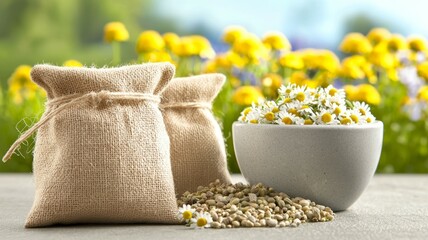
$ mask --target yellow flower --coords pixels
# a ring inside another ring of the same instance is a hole
[[[328,71],[332,73],[336,72],[338,69],[340,64],[338,59],[336,55],[332,52],[328,50],[320,49],[304,49],[297,52],[302,55],[301,56],[301,57],[304,63],[304,66],[309,69],[317,69],[324,70]]]
[[[170,32],[167,33],[163,34],[163,39],[166,47],[170,49],[171,49],[180,42],[180,38],[177,34]]]
[[[211,58],[215,57],[215,53],[210,43],[205,37],[197,35],[192,35],[194,36],[188,36],[182,37],[178,43],[174,46],[172,48],[172,52],[178,56],[182,57],[195,56],[199,56],[203,58]]]
[[[395,54],[389,52],[379,48],[380,49],[375,49],[369,54],[368,58],[371,63],[382,68],[387,69],[395,68],[399,63],[399,61]]]
[[[166,52],[164,51],[155,51],[153,52],[149,52],[142,55],[143,56],[143,60],[147,62],[169,62],[173,63],[171,56]]]
[[[386,73],[389,79],[395,81],[399,81],[398,73],[396,68],[389,68],[391,69],[387,69]],[[374,84],[371,82],[370,82],[370,83]]]
[[[347,53],[365,54],[371,51],[372,47],[369,41],[365,36],[360,33],[351,33],[347,35],[346,35],[339,47],[342,52]]]
[[[340,73],[340,75],[347,78],[356,79],[362,79],[366,76],[361,66],[366,62],[365,58],[363,56],[357,55],[353,55],[355,56],[348,57],[342,60],[342,67]]]
[[[68,67],[83,67],[83,64],[80,62],[76,60],[72,59],[68,60],[63,63],[63,66]]]
[[[268,32],[264,37],[262,41],[265,45],[268,48],[274,50],[285,50],[289,51],[291,49],[291,45],[287,38],[285,37],[283,33],[279,32],[275,32],[273,30],[272,32]]]
[[[24,99],[32,99],[37,95],[35,94],[40,94],[41,96],[45,96],[45,91],[37,86],[31,79],[30,74],[31,70],[31,66],[25,65],[19,65],[11,76],[8,81],[9,89],[9,93],[13,99],[16,104],[21,104]]]
[[[417,95],[417,99],[419,99],[419,100],[428,102],[428,86],[426,85],[424,86],[422,86],[419,90]]]
[[[375,83],[377,82],[377,78],[372,65],[370,62],[368,62],[366,58],[360,55],[356,55],[349,57],[345,58],[342,62],[342,67],[340,71],[340,75],[347,78],[356,79],[361,79],[366,78],[368,79],[370,83]]]
[[[196,54],[203,58],[208,58],[210,59],[215,57],[215,52],[212,47],[210,41],[209,43],[208,39],[202,36],[198,35],[193,35],[195,36],[189,36],[194,45],[195,45],[197,53]]]
[[[123,23],[119,22],[110,22],[105,25],[104,30],[104,38],[106,42],[112,42],[114,41],[119,42],[123,42],[128,40],[129,38],[129,34],[127,29],[126,28]]]
[[[246,30],[242,27],[238,26],[230,26],[225,29],[223,36],[223,41],[231,45],[232,45],[237,41],[239,40],[248,34]]]
[[[238,54],[237,53],[232,51],[228,51],[228,52],[218,55],[213,59],[207,62],[205,66],[205,71],[203,72],[210,73],[214,73],[220,71],[224,71],[231,70],[232,67],[243,68],[248,62],[248,60],[242,57]]]
[[[234,51],[239,54],[247,57],[251,60],[256,60],[256,61],[261,58],[266,58],[267,56],[267,50],[263,43],[261,41],[256,35],[252,34],[248,34],[242,38],[235,41],[232,47],[233,51]]]
[[[283,81],[282,82],[282,78],[280,75],[272,73],[268,73],[270,74],[266,74],[261,80],[261,81],[263,88],[264,93],[268,96],[275,97],[277,97],[278,90],[281,86]]]
[[[140,34],[137,41],[136,50],[139,54],[140,53],[155,51],[162,51],[165,45],[164,41],[162,37],[159,33],[155,31],[149,30],[150,31],[145,31]]]
[[[229,52],[226,52],[225,56],[227,60],[230,64],[231,66],[235,66],[236,67],[241,68],[245,67],[248,63],[248,59],[245,58],[236,53],[237,52],[231,51],[227,51]]]
[[[417,66],[417,74],[424,79],[426,80],[424,81],[428,81],[428,61],[424,61],[426,62],[423,62],[418,65]]]
[[[289,53],[282,55],[279,59],[279,63],[283,66],[287,68],[289,68],[299,70],[304,68],[304,63],[300,55],[295,53],[296,52],[289,52]]]
[[[292,73],[289,80],[291,84],[295,84],[299,86],[303,86],[306,85],[307,81],[309,81],[310,80],[306,74],[306,73],[302,71],[299,71]]]
[[[249,105],[257,101],[261,98],[263,98],[261,91],[257,88],[253,86],[242,86],[238,88],[237,88],[232,98],[233,102],[240,105]]]
[[[407,49],[407,43],[404,37],[398,34],[393,34],[388,41],[387,46],[388,50],[392,52],[397,52],[395,51]]]
[[[408,43],[409,49],[415,52],[422,52],[427,50],[427,46],[425,38],[424,38],[420,36],[412,36],[408,38]]]
[[[310,88],[315,88],[319,86],[320,86],[320,82],[316,81],[318,80],[310,79],[304,71],[297,71],[292,73],[289,79],[289,83],[298,85],[299,86],[306,86]]]
[[[376,105],[380,104],[381,100],[381,97],[379,93],[375,87],[369,84],[362,84],[357,86],[349,85],[345,85],[344,88],[346,94],[348,99],[351,101],[363,101],[369,104]]]
[[[324,50],[320,49],[317,57],[318,63],[318,68],[324,70],[328,71],[332,73],[336,72],[339,67],[340,63],[338,57],[332,52],[328,50]]]
[[[376,45],[381,42],[384,41],[388,40],[390,38],[391,34],[387,29],[383,28],[373,28],[367,35],[367,39],[374,45]]]

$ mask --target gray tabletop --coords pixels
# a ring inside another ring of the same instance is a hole
[[[86,225],[32,229],[24,229],[24,222],[32,204],[34,189],[32,174],[0,174],[0,239],[122,239],[257,239],[360,239],[428,239],[428,175],[376,175],[362,196],[349,210],[337,213],[336,218],[333,222],[323,223],[310,223],[304,224],[297,228],[265,228],[215,229],[195,230],[179,225],[170,226],[160,225]],[[232,176],[235,182],[244,180],[239,176]]]

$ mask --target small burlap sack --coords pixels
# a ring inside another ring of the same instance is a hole
[[[45,112],[37,124],[17,140],[3,160],[7,160],[21,141],[38,129],[34,153],[33,169],[36,188],[34,203],[26,222],[26,227],[39,227],[58,224],[94,223],[177,223],[176,215],[177,211],[173,179],[170,163],[170,149],[169,140],[159,107],[160,99],[158,95],[174,75],[174,66],[167,63],[158,63],[100,69],[90,68],[69,68],[46,65],[36,65],[31,72],[32,80],[46,90],[48,97]]]
[[[170,138],[171,148],[171,162],[176,192],[177,196],[187,191],[196,191],[198,186],[204,185],[205,186],[217,179],[225,183],[230,183],[230,176],[227,169],[225,145],[221,130],[211,111],[212,102],[219,92],[225,81],[225,76],[221,74],[207,74],[203,75],[195,76],[184,78],[175,78],[167,86],[162,94],[162,100],[161,104],[165,123]]]

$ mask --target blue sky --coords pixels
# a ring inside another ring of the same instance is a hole
[[[219,38],[225,26],[234,25],[240,25],[257,34],[261,35],[270,30],[276,30],[281,31],[289,37],[303,41],[305,45],[315,47],[323,46],[327,47],[336,46],[344,33],[344,23],[348,17],[358,13],[363,13],[389,25],[391,31],[407,35],[412,34],[420,34],[428,37],[428,29],[426,25],[428,21],[428,1],[420,0],[358,0],[304,0],[294,1],[264,0],[260,1],[250,0],[217,0],[213,1],[203,0],[183,0],[179,1],[169,0],[157,1],[159,13],[170,17],[174,19],[185,28],[203,24],[213,31]]]

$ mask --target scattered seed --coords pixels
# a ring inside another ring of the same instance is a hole
[[[267,226],[272,227],[276,227],[278,222],[276,219],[269,219],[266,221],[267,225]]]
[[[335,215],[331,209],[322,205],[318,205],[310,200],[298,197],[290,198],[287,194],[275,191],[271,188],[261,184],[249,185],[241,183],[233,184],[222,184],[218,180],[206,186],[200,186],[195,193],[185,192],[177,201],[178,205],[188,204],[197,211],[202,211],[209,212],[213,220],[211,227],[216,229],[221,228],[258,227],[298,227],[301,223],[332,221]]]

